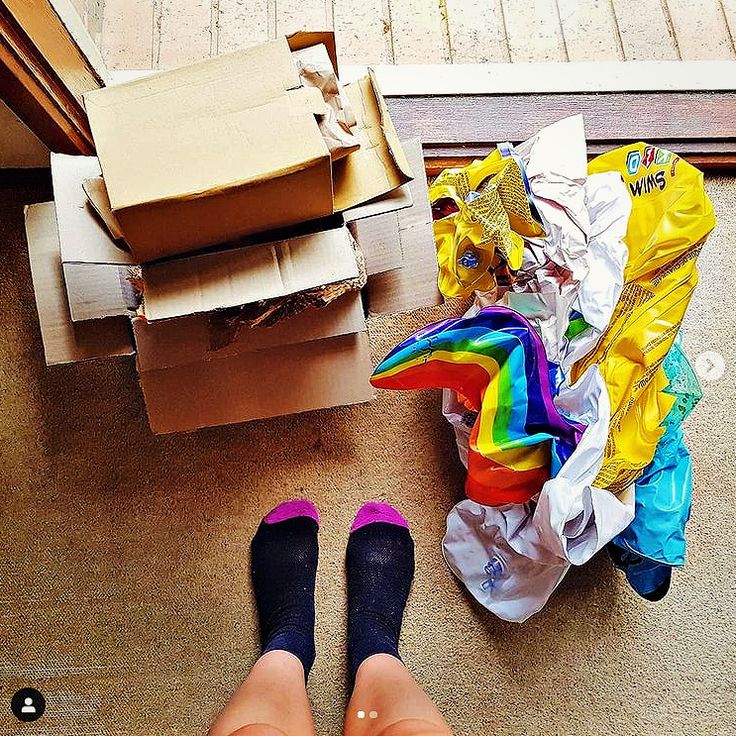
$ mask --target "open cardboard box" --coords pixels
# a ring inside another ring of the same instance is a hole
[[[245,236],[332,215],[374,200],[408,182],[413,176],[372,73],[344,87],[357,121],[351,132],[360,140],[360,148],[333,163],[315,117],[326,105],[318,89],[304,86],[290,51],[322,43],[333,52],[333,66],[337,72],[333,33],[310,33],[274,40],[253,47],[129,82],[88,92],[84,99],[112,213],[138,263],[190,252]]]
[[[51,154],[51,166],[62,262],[71,316],[74,322],[140,312],[151,320],[240,305],[285,295],[346,279],[353,279],[359,276],[355,255],[346,235],[335,237],[346,219],[363,228],[368,221],[382,222],[382,216],[412,206],[411,185],[406,184],[380,198],[339,215],[270,233],[247,237],[208,252],[144,264],[138,268],[131,254],[120,246],[107,225],[106,219],[110,213],[90,202],[83,188],[100,172],[96,157]],[[384,237],[375,237],[372,230],[352,229],[363,234],[361,250],[365,258],[366,273],[370,275],[401,266],[401,253],[397,243],[398,221],[395,216],[381,227]],[[131,283],[131,279],[145,288],[146,298],[143,304]]]
[[[309,309],[270,328],[243,327],[230,310],[217,310],[150,322],[126,309],[118,316],[74,322],[69,312],[67,263],[62,263],[59,234],[65,231],[53,202],[30,206],[25,210],[28,244],[42,336],[47,364],[135,354],[151,428],[159,434],[367,401],[374,395],[368,381],[372,368],[363,301],[371,313],[397,312],[440,303],[430,210],[425,177],[419,176],[409,184],[413,206],[378,214],[370,206],[349,226],[359,232],[372,218],[378,218],[384,238],[375,259],[402,265],[369,276],[364,290],[347,293],[322,309]],[[77,257],[90,257],[92,242],[105,249],[109,263],[101,264],[118,278],[132,266],[129,262],[112,262],[120,253],[106,231],[82,205],[67,212],[86,216],[76,225],[80,241],[73,243]],[[421,144],[417,139],[404,145],[411,167],[423,171]],[[227,271],[215,271],[226,289]],[[63,192],[53,183],[57,197]]]

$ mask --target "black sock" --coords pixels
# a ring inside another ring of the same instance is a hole
[[[414,573],[414,543],[406,526],[384,521],[376,521],[363,525],[351,532],[347,548],[348,608],[348,654],[350,680],[353,685],[356,673],[363,660],[374,654],[385,653],[400,659],[398,648],[402,619]]]
[[[275,650],[285,650],[295,655],[302,663],[306,680],[315,657],[314,629],[315,619],[314,591],[318,556],[317,521],[309,516],[296,516],[273,523],[262,521],[251,544],[252,560],[252,578],[258,612],[262,653]]]

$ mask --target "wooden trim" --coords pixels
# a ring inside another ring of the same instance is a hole
[[[89,65],[48,0],[0,0],[0,84],[5,102],[42,142],[52,150],[69,153],[92,154],[94,147],[82,101],[83,92],[101,86],[102,81],[96,71]]]
[[[559,94],[411,97],[390,97],[388,103],[393,121],[401,137],[421,136],[425,145],[492,143],[508,140],[520,141],[532,136],[541,128],[569,115],[583,114],[588,141],[686,140],[736,139],[736,92],[664,92],[660,93],[583,93],[564,95]]]
[[[736,172],[736,153],[731,155],[700,153],[693,153],[688,155],[682,154],[689,162],[703,171],[718,172]],[[484,157],[492,150],[487,148],[482,155],[471,155],[447,157],[434,156],[425,152],[425,170],[427,175],[431,177],[436,176],[447,168],[462,168],[468,165],[475,159]],[[589,160],[598,153],[591,155],[589,151]]]
[[[382,94],[387,97],[412,96],[558,94],[589,92],[731,91],[736,89],[736,61],[657,61],[597,62],[498,63],[476,64],[410,64],[373,66]],[[363,76],[368,72],[365,65],[341,65],[341,78],[345,83]]]

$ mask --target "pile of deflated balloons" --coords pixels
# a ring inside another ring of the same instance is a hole
[[[442,172],[430,188],[441,289],[446,296],[474,296],[474,304],[464,316],[432,324],[402,342],[378,365],[371,380],[376,387],[392,389],[444,388],[443,413],[454,428],[460,457],[467,470],[466,497],[449,512],[443,549],[448,565],[480,603],[503,619],[522,622],[542,608],[571,565],[582,565],[604,546],[636,592],[648,600],[660,600],[669,590],[672,569],[685,564],[685,527],[690,513],[692,478],[690,459],[680,425],[701,397],[699,383],[682,350],[679,329],[697,280],[696,259],[716,220],[699,171],[673,153],[644,143],[622,147],[588,161],[582,117],[560,120],[518,146],[502,144],[484,160]]]

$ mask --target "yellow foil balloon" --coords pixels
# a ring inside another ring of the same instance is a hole
[[[698,279],[696,260],[706,238],[716,224],[713,207],[705,191],[701,172],[673,153],[644,143],[636,143],[604,154],[591,161],[588,168],[590,174],[614,170],[620,172],[632,198],[632,208],[626,238],[629,255],[624,275],[625,284],[609,325],[595,349],[573,367],[573,380],[577,380],[591,364],[598,364],[608,388],[611,402],[611,425],[603,464],[595,484],[618,493],[630,485],[652,459],[658,441],[664,431],[662,423],[676,398],[663,392],[668,383],[661,365],[675,338]]]
[[[517,270],[522,265],[523,247],[522,236],[539,237],[544,235],[544,231],[532,215],[519,166],[512,158],[502,158],[497,149],[485,159],[475,161],[465,168],[443,170],[429,189],[429,200],[433,205],[441,200],[452,200],[458,211],[434,222],[434,232],[439,268],[438,284],[442,293],[447,297],[466,296],[476,290],[489,292],[495,285],[493,269],[501,255],[512,270]]]

